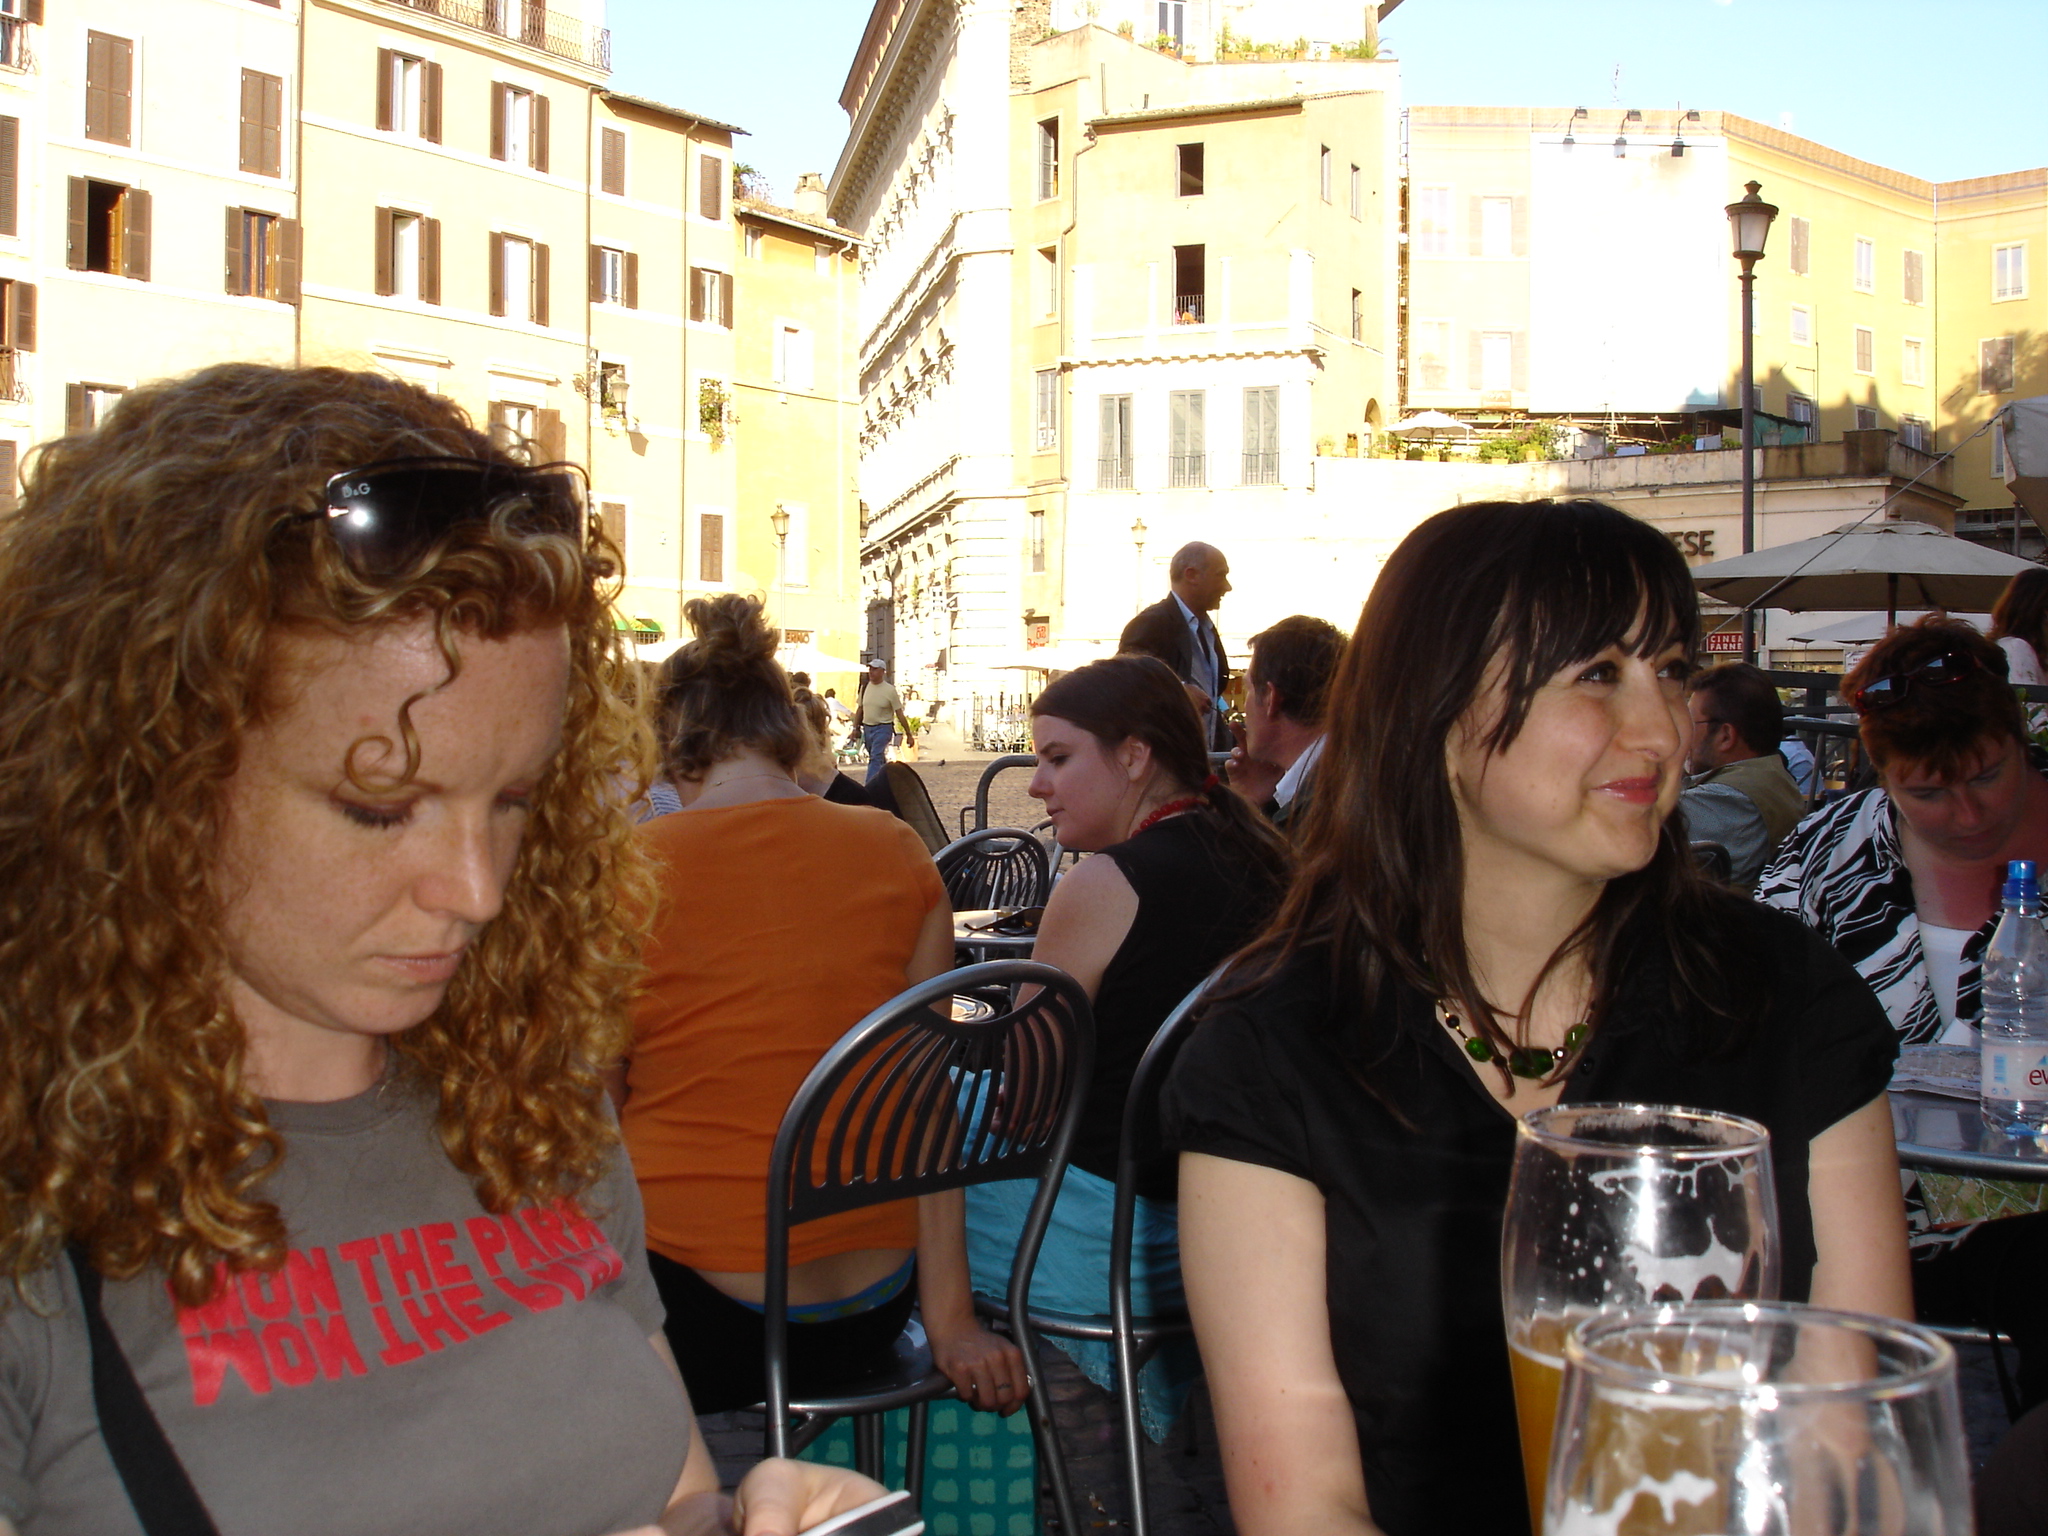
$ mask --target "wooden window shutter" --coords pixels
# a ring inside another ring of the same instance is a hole
[[[623,256],[624,273],[623,278],[623,300],[626,308],[637,308],[638,300],[638,255],[634,252],[626,252]]]
[[[594,303],[603,301],[605,297],[603,286],[604,249],[594,244],[588,248],[588,300]]]
[[[734,277],[728,273],[717,274],[718,290],[719,324],[731,329],[735,325],[734,302]]]
[[[130,186],[123,193],[120,200],[122,226],[122,275],[141,281],[149,281],[151,272],[152,198],[148,191]]]
[[[374,292],[379,295],[389,295],[395,292],[395,275],[393,271],[394,244],[394,211],[386,206],[375,209],[375,271]]]
[[[491,87],[490,128],[490,155],[492,159],[502,161],[507,160],[507,125],[510,88],[502,83],[494,82]]]
[[[1484,255],[1483,199],[1475,195],[1468,197],[1468,256],[1477,257]]]
[[[623,555],[626,533],[625,522],[626,508],[624,502],[606,501],[599,504],[601,529],[606,539]]]
[[[44,0],[26,0],[24,18],[29,24],[40,25],[44,24]]]
[[[377,55],[376,100],[376,127],[381,131],[392,131],[395,126],[395,106],[393,92],[395,65],[395,55],[392,49],[379,49]]]
[[[600,129],[600,190],[607,195],[625,196],[625,134],[619,130],[606,127]]]
[[[443,66],[437,62],[430,61],[423,64],[423,98],[421,116],[421,137],[429,142],[442,143],[443,103]]]
[[[262,173],[262,124],[263,108],[261,82],[264,77],[255,71],[244,69],[241,74],[238,169],[248,173]]]
[[[243,272],[245,257],[245,230],[244,209],[230,206],[226,211],[225,260],[225,292],[234,295],[245,295],[248,291],[243,282]]]
[[[492,316],[503,317],[506,313],[505,270],[505,235],[494,231],[488,237],[489,288],[488,311]]]
[[[567,456],[566,430],[561,413],[550,408],[536,411],[534,441],[541,462],[562,462]]]
[[[15,235],[19,233],[18,206],[19,119],[9,116],[0,116],[0,235]]]
[[[89,203],[88,182],[82,177],[70,177],[67,186],[67,267],[73,270],[86,270],[89,248],[88,213]]]
[[[536,325],[547,326],[550,320],[550,246],[536,242],[531,247],[532,297],[532,320]]]
[[[723,200],[724,163],[719,157],[699,153],[699,212],[704,218],[716,220],[722,217]]]
[[[277,228],[278,248],[278,277],[276,298],[286,303],[296,305],[301,301],[302,248],[302,227],[299,220],[286,218],[278,221]]]
[[[441,280],[441,221],[436,218],[421,217],[419,221],[419,266],[418,285],[420,301],[438,306],[442,301]]]
[[[700,547],[699,580],[705,583],[719,583],[723,581],[725,568],[723,548],[724,520],[720,513],[700,514]]]
[[[18,443],[13,440],[0,440],[0,512],[12,513],[18,509]]]
[[[530,167],[541,173],[549,172],[550,160],[549,147],[550,125],[549,98],[536,92],[532,100],[529,146]]]
[[[78,433],[86,428],[86,389],[82,383],[68,383],[66,387],[66,433]]]
[[[109,77],[107,82],[109,139],[126,146],[132,139],[133,97],[133,44],[128,38],[105,37],[108,46]]]
[[[282,176],[283,122],[283,79],[277,76],[262,75],[262,132],[264,175]]]
[[[9,286],[8,295],[9,305],[6,319],[8,344],[22,352],[34,352],[37,345],[37,289],[35,284],[15,280]]]
[[[704,299],[707,273],[702,269],[692,267],[690,271],[690,293],[689,320],[701,322],[706,319]]]

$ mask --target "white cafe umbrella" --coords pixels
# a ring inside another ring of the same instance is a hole
[[[1808,623],[1787,638],[1796,643],[1846,647],[1873,644],[1885,638],[1892,628],[1885,614],[1873,612],[1853,615],[1824,624]],[[1953,613],[1948,617],[1969,623],[1981,631],[1987,630],[1990,622],[1988,613]],[[1920,612],[1902,612],[1895,615],[1895,623],[1900,626],[1911,625],[1926,615]]]
[[[1893,620],[1900,608],[1981,611],[1990,609],[2014,575],[2034,567],[2032,563],[1961,540],[1924,523],[1900,521],[1848,524],[1827,535],[1755,551],[1695,567],[1690,573],[1699,593],[1741,607],[1767,607],[1799,611],[1881,609]]]
[[[1440,411],[1428,410],[1409,417],[1387,429],[1390,434],[1406,437],[1424,437],[1433,440],[1442,435],[1468,434],[1473,430],[1467,423]]]
[[[789,672],[804,672],[814,676],[832,673],[846,674],[865,671],[864,664],[859,660],[839,657],[823,651],[807,642],[793,645],[785,645],[778,649],[776,660]]]
[[[991,665],[993,670],[1050,671],[1073,670],[1112,654],[1113,647],[1105,642],[1081,640],[1064,640],[1057,643],[1041,647],[1028,647]]]

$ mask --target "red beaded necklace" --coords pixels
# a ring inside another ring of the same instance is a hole
[[[1134,829],[1132,836],[1141,834],[1160,821],[1196,808],[1205,803],[1202,795],[1190,795],[1168,801],[1159,806]]]

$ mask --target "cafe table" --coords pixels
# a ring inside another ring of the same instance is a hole
[[[954,914],[954,933],[956,948],[968,951],[976,962],[994,958],[1029,958],[1035,945],[1037,933],[1009,934],[988,931],[988,926],[1010,915],[1010,909],[958,910]]]
[[[2048,1182],[2048,1137],[2012,1137],[1982,1124],[1975,1092],[1977,1050],[1972,1047],[1905,1047],[1892,1083],[1889,1099],[1900,1164],[1911,1169],[2003,1181]]]

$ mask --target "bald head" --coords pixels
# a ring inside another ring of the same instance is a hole
[[[1174,553],[1170,568],[1171,591],[1192,611],[1206,613],[1218,607],[1224,595],[1231,590],[1228,561],[1221,551],[1206,543],[1192,541]]]

